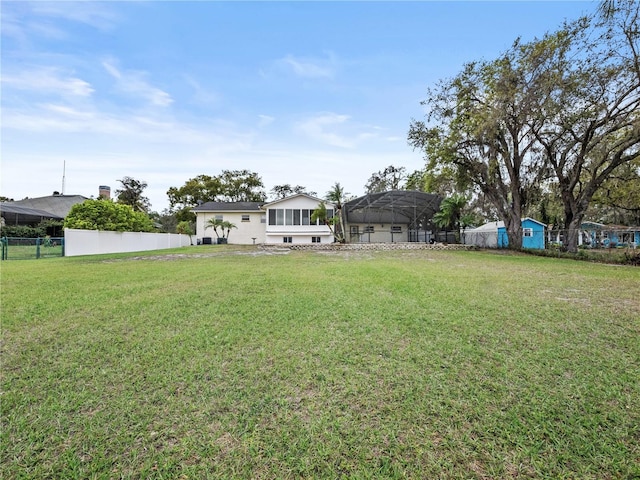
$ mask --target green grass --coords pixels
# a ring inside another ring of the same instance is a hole
[[[200,246],[170,252],[2,262],[2,432],[0,478],[13,478],[532,478],[627,479],[640,477],[640,269],[529,256],[473,252],[261,253],[253,248]]]

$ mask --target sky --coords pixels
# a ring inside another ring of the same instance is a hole
[[[424,167],[424,156],[406,143],[411,119],[423,119],[426,113],[421,103],[430,88],[460,72],[466,62],[495,59],[519,37],[527,42],[557,28],[565,21],[596,10],[597,1],[352,1],[297,2],[276,1],[128,1],[90,2],[1,1],[0,195],[16,200],[51,195],[54,191],[97,198],[100,184],[110,186],[113,198],[124,176],[146,182],[152,211],[160,212],[170,206],[166,192],[199,175],[218,175],[224,170],[249,170],[259,174],[267,192],[277,184],[301,185],[323,197],[336,181],[352,196],[362,195],[369,176],[391,164],[410,173]]]

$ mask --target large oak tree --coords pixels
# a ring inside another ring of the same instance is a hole
[[[440,82],[423,103],[429,110],[425,121],[412,121],[409,134],[410,144],[425,151],[428,171],[453,167],[458,177],[470,179],[493,205],[506,226],[510,246],[520,249],[522,237],[520,219],[533,202],[539,202],[542,185],[556,185],[563,206],[568,250],[575,251],[580,227],[594,194],[620,167],[637,158],[640,144],[640,71],[638,64],[638,3],[625,0],[616,3],[615,8],[604,17],[583,18],[565,25],[557,31],[527,43],[516,41],[511,49],[494,61],[469,63],[455,78]]]

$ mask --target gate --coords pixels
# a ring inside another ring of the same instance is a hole
[[[3,237],[0,239],[1,247],[1,260],[32,259],[36,259],[50,257],[60,257],[64,256],[64,237],[47,237],[41,238]]]

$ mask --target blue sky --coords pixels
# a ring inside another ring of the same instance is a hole
[[[528,41],[556,28],[564,21],[595,10],[597,1],[395,2],[229,2],[195,1],[28,2],[2,1],[1,89],[1,195],[16,199],[49,195],[62,189],[63,167],[66,163],[64,193],[97,196],[99,185],[110,185],[113,193],[126,175],[145,182],[153,211],[168,208],[167,190],[201,174],[218,175],[222,170],[248,169],[261,175],[267,191],[277,184],[302,185],[322,196],[337,180],[353,195],[361,195],[371,174],[392,164],[413,171],[423,167],[423,155],[407,146],[406,135],[412,118],[423,118],[421,103],[429,87],[459,72],[466,61],[494,59],[519,36]]]

